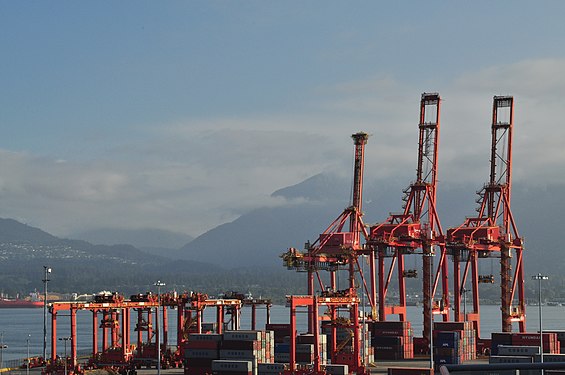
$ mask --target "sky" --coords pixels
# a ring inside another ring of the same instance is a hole
[[[361,130],[371,134],[366,151],[366,181],[383,184],[398,180],[403,188],[415,176],[420,95],[424,92],[439,92],[442,98],[439,180],[441,184],[472,184],[479,187],[488,179],[492,98],[495,94],[515,96],[514,183],[534,187],[565,184],[565,131],[563,111],[565,100],[565,27],[562,20],[565,2],[559,1],[321,1],[62,1],[0,1],[0,217],[13,218],[60,236],[97,228],[162,228],[196,236],[255,208],[288,204],[270,193],[322,172],[351,176],[353,151],[350,135]]]

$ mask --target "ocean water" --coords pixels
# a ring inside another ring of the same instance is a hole
[[[0,309],[0,330],[4,344],[9,347],[2,351],[4,361],[26,358],[29,338],[29,349],[31,357],[42,355],[43,347],[43,309]],[[77,350],[84,353],[91,352],[92,320],[92,313],[88,311],[77,311]],[[481,337],[490,337],[490,332],[501,332],[500,306],[486,305],[481,307]],[[565,330],[565,306],[542,306],[543,330]],[[407,313],[415,336],[422,336],[422,307],[409,306]],[[539,306],[527,306],[527,330],[536,333],[539,329]],[[57,338],[70,336],[70,316],[60,311],[57,318]],[[271,323],[289,323],[289,309],[283,306],[272,306],[271,311]],[[169,345],[176,345],[176,310],[168,309],[169,329]],[[251,308],[246,307],[242,309],[241,324],[241,329],[251,329]],[[299,332],[305,332],[307,325],[307,316],[305,308],[297,314],[297,326]],[[256,316],[258,328],[263,328],[266,321],[266,310],[262,308],[257,308]],[[204,322],[215,322],[215,316],[216,312],[214,308],[206,308],[204,315]],[[50,357],[51,315],[47,313],[47,352]],[[64,341],[57,341],[57,353],[62,356],[64,352]],[[133,329],[136,317],[132,312],[132,343],[136,343],[136,334]],[[70,353],[69,345],[66,353]],[[516,324],[514,331],[518,329]]]

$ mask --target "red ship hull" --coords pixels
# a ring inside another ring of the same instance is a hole
[[[9,299],[0,299],[0,308],[39,308],[43,307],[43,302],[41,301],[15,300]]]

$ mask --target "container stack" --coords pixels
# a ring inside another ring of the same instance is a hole
[[[336,330],[337,347],[340,348],[340,352],[336,353],[336,360],[338,364],[347,364],[356,362],[352,355],[353,351],[353,330],[346,326],[338,326]],[[366,359],[368,363],[374,362],[374,351],[371,345],[371,333],[366,325],[365,334],[365,341],[362,336],[359,337],[360,343],[359,341],[360,354],[366,353]],[[327,337],[326,356],[327,360],[331,358],[332,322],[327,321],[322,323],[322,333]],[[363,331],[361,328],[360,332],[361,336]],[[366,348],[362,348],[364,344]]]
[[[254,374],[257,373],[258,363],[272,363],[274,358],[274,354],[272,350],[274,346],[272,342],[273,336],[271,331],[266,331],[250,330],[248,331],[226,331],[223,335],[223,340],[220,345],[219,355],[219,359],[233,361],[250,361],[252,364],[252,370]]]
[[[498,347],[501,346],[511,346],[512,344],[512,335],[514,335],[510,332],[493,332],[491,335],[491,341],[490,354],[491,356],[495,356],[499,354],[498,351]]]
[[[199,375],[215,373],[222,375],[227,373],[231,375],[248,374],[258,374],[258,364],[273,362],[274,334],[270,331],[227,331],[223,334],[190,334],[188,341],[184,344],[185,362],[185,375]]]
[[[437,370],[441,365],[450,364],[461,364],[463,361],[460,346],[461,337],[460,336],[460,332],[456,331],[434,331],[433,344],[434,345],[433,350],[434,364]]]
[[[199,375],[210,374],[212,371],[212,361],[219,359],[219,350],[222,339],[222,335],[218,334],[203,334],[191,333],[188,340],[184,344],[184,349],[185,375]]]
[[[544,328],[544,333],[555,333],[558,341],[560,345],[560,352],[561,354],[565,354],[565,331],[561,330],[545,330]]]
[[[251,361],[224,360],[214,360],[212,363],[212,375],[252,375],[254,374]]]
[[[539,346],[540,340],[540,333],[513,333],[512,338],[512,345],[521,346]],[[547,333],[543,332],[543,352],[553,354],[560,354],[560,344],[557,338],[557,333]]]
[[[372,337],[371,341],[375,359],[391,360],[402,359],[410,359],[414,357],[413,340],[413,336],[410,322],[404,321],[377,321],[370,324]]]
[[[440,335],[439,341],[443,340],[444,348],[457,349],[457,353],[453,354],[459,356],[459,363],[472,360],[477,358],[477,340],[474,327],[473,329],[473,322],[468,321],[466,322],[434,322],[434,345],[436,340],[436,334]],[[451,344],[448,340],[458,340],[457,344]],[[455,332],[458,334],[440,334],[443,332]],[[438,347],[436,344],[434,347]]]
[[[288,363],[290,360],[289,354],[289,350],[290,324],[266,324],[266,330],[273,332],[274,352],[274,363]]]
[[[492,333],[491,348],[491,355],[499,355],[499,346],[535,346],[539,347],[540,341],[540,333]],[[560,354],[561,350],[560,341],[559,343],[557,333],[551,332],[543,332],[543,352],[551,354]]]
[[[525,346],[503,345],[498,345],[497,350],[497,355],[491,355],[489,358],[489,363],[495,364],[506,363],[534,363],[534,356],[539,355],[540,351],[540,346]]]
[[[296,339],[296,362],[299,364],[310,364],[314,362],[314,353],[315,339],[313,334],[299,334]],[[319,334],[319,346],[320,364],[326,364],[328,357],[327,335],[323,334]]]

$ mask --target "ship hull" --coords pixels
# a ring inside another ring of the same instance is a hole
[[[36,301],[16,300],[12,300],[0,299],[0,309],[3,308],[39,308],[43,307],[43,302],[41,301]]]

